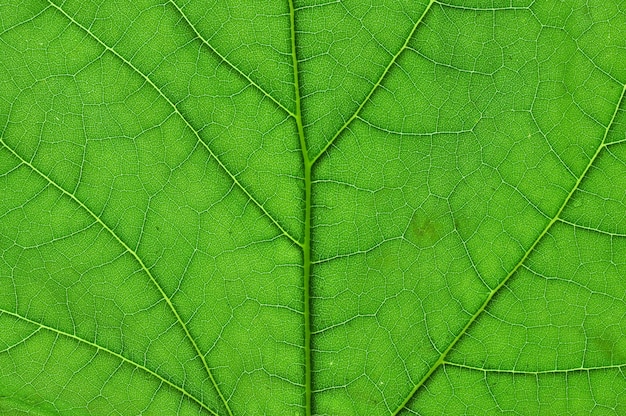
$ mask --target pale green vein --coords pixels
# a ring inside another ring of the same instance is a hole
[[[310,283],[311,275],[311,229],[312,189],[311,170],[313,162],[309,158],[302,120],[298,65],[296,42],[295,13],[293,0],[289,0],[290,22],[290,31],[295,94],[296,100],[296,121],[303,161],[305,188],[305,214],[303,253],[303,306],[304,322],[305,386],[305,415],[310,416],[312,412],[312,359],[311,338],[312,334],[311,321],[311,310],[310,306],[311,300],[311,287]]]
[[[626,143],[626,138],[618,140],[606,144],[607,148],[610,146],[611,147],[612,147],[619,144]]]
[[[333,144],[337,139],[359,115],[363,108],[369,101],[377,89],[381,86],[384,79],[398,59],[401,54],[406,50],[418,27],[429,11],[431,7],[435,2],[434,0],[430,0],[428,4],[417,21],[415,23],[404,43],[390,61],[383,71],[379,78],[354,113],[345,122],[342,126],[326,144],[322,149],[315,157],[311,158],[311,164],[315,163]]]
[[[170,298],[165,292],[162,287],[154,277],[149,269],[135,251],[128,246],[106,223],[88,207],[75,196],[67,191],[42,172],[7,145],[2,137],[0,140],[0,144],[16,157],[22,163],[40,176],[79,206],[87,213],[104,229],[134,258],[149,278],[167,304],[169,308],[184,331],[185,335],[193,346],[194,350],[201,360],[204,367],[218,395],[228,411],[230,416],[233,416],[227,401],[220,389],[207,363],[204,355],[200,350],[194,338],[189,331],[187,326],[178,313]]]
[[[502,281],[494,288],[481,305],[450,344],[440,355],[436,362],[432,365],[430,369],[414,387],[405,399],[393,413],[393,415],[398,415],[414,397],[420,388],[441,365],[445,363],[446,356],[465,334],[471,326],[486,309],[495,295],[509,282],[511,278],[523,265],[545,235],[546,236],[554,224],[560,220],[560,216],[568,204],[575,192],[579,189],[582,182],[602,151],[606,146],[606,142],[609,132],[615,121],[621,104],[624,100],[626,92],[626,84],[623,88],[611,119],[605,129],[602,140],[596,151],[579,177],[557,212],[553,218],[548,223],[518,262]]]
[[[595,228],[578,224],[561,218],[557,219],[563,223],[571,226],[575,228],[586,230],[592,232],[594,232],[612,237],[626,237],[626,233],[611,232],[597,228]]]
[[[225,63],[245,79],[253,86],[273,102],[290,116],[296,118],[298,117],[279,101],[246,74],[233,64],[213,46],[197,31],[195,27],[188,19],[182,10],[173,0],[168,0],[176,9],[186,23],[194,33],[196,37],[216,55],[221,61]]]
[[[243,185],[211,149],[206,142],[202,140],[198,132],[176,106],[149,77],[144,74],[128,60],[102,41],[86,27],[81,24],[70,16],[62,9],[50,0],[47,0],[71,22],[84,31],[104,48],[115,56],[139,75],[171,106],[174,111],[191,131],[213,159],[217,162],[220,167],[240,190],[244,192],[248,199],[254,203],[263,213],[279,230],[282,234],[301,248],[303,244],[290,234],[267,210]]]
[[[216,412],[209,408],[204,403],[184,389],[165,378],[147,367],[129,359],[118,353],[88,340],[79,337],[73,334],[68,333],[46,325],[10,311],[0,309],[0,315],[5,314],[21,320],[38,327],[38,329],[32,334],[29,337],[37,333],[41,329],[43,329],[94,348],[99,351],[102,351],[115,357],[123,362],[142,370],[169,386],[176,390],[196,403],[205,410],[216,416],[220,416]]]
[[[383,127],[377,125],[357,115],[355,118],[373,129],[387,134],[394,135],[404,136],[419,137],[434,137],[440,135],[458,135],[472,133],[478,124],[478,121],[473,124],[470,128],[462,130],[457,130],[425,132],[405,132],[387,129]]]
[[[0,32],[0,37],[4,35],[6,33],[23,25],[35,19],[39,16],[43,14],[49,7],[50,6],[46,7],[45,7],[40,11],[29,18],[4,29],[4,30]]]
[[[531,7],[535,0],[530,0],[528,6],[514,6],[511,4],[505,6],[497,7],[475,7],[460,5],[449,3],[444,2],[437,0],[436,2],[443,7],[472,11],[487,11],[491,12],[496,11],[522,10],[527,10]]]
[[[412,52],[416,55],[423,59],[436,66],[448,69],[457,72],[462,73],[469,74],[474,77],[481,76],[485,78],[491,79],[499,69],[495,69],[491,72],[484,72],[472,69],[467,69],[454,65],[450,63],[441,62],[425,54],[419,50],[411,47],[407,47],[407,50]]]
[[[5,354],[9,352],[15,348],[24,344],[38,333],[42,328],[37,328],[27,336],[14,343],[10,345],[7,345],[4,349],[0,350],[0,354]],[[0,311],[0,315],[1,317],[3,311],[1,308]]]
[[[452,367],[485,373],[495,374],[518,375],[539,375],[546,374],[550,375],[575,373],[596,371],[617,370],[624,368],[626,368],[626,364],[605,366],[586,367],[576,368],[562,369],[542,370],[538,371],[516,370],[490,369],[483,368],[445,361],[442,364],[446,366]]]
[[[354,256],[360,256],[365,255],[379,249],[387,244],[399,241],[407,241],[403,234],[396,236],[387,238],[382,241],[375,244],[369,247],[365,248],[359,250],[354,252],[342,253],[334,255],[331,257],[321,258],[310,262],[314,265],[319,265],[327,263],[341,259],[345,259],[350,258]]]

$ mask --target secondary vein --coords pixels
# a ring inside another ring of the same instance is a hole
[[[230,416],[232,415],[228,402],[219,388],[206,360],[194,338],[191,334],[186,324],[182,319],[171,299],[165,292],[163,288],[143,261],[135,250],[134,250],[107,224],[92,210],[74,195],[62,187],[54,181],[10,147],[0,137],[0,144],[15,156],[23,165],[27,166],[34,172],[50,183],[54,187],[63,195],[69,198],[80,207],[89,215],[120,244],[121,247],[133,257],[158,291],[160,295],[165,301],[176,320],[183,330],[185,334],[202,363],[207,373],[209,378]]]
[[[417,21],[415,23],[412,29],[401,48],[398,51],[392,58],[389,63],[385,68],[379,78],[373,86],[370,91],[350,118],[348,118],[342,126],[326,144],[318,154],[311,159],[312,164],[316,162],[332,145],[341,134],[358,116],[366,104],[381,84],[385,77],[390,71],[390,70],[404,50],[406,50],[418,27],[425,17],[435,2],[435,0],[430,0],[428,4]]]
[[[624,85],[613,114],[611,120],[606,127],[602,140],[596,151],[579,177],[557,212],[545,227],[515,266],[507,275],[491,292],[455,338],[443,352],[429,370],[415,386],[410,393],[392,415],[396,415],[413,399],[417,392],[440,366],[445,363],[445,359],[447,355],[467,332],[472,325],[485,310],[493,298],[498,293],[523,265],[542,239],[549,231],[555,223],[559,221],[562,213],[568,204],[575,192],[579,189],[582,182],[602,151],[607,145],[607,139],[609,132],[615,121],[620,107],[626,95],[626,85]]]
[[[213,54],[244,78],[247,82],[267,97],[290,116],[295,118],[297,116],[277,99],[258,84],[248,75],[246,74],[235,65],[233,64],[203,37],[189,20],[180,7],[172,0],[169,1],[177,11],[194,34],[202,43],[210,49]]]
[[[39,328],[28,337],[35,334],[41,329],[43,329],[56,334],[89,346],[99,351],[103,351],[115,357],[121,361],[142,370],[161,381],[163,383],[178,391],[185,396],[213,415],[218,416],[220,415],[210,408],[198,398],[188,392],[183,388],[145,366],[127,358],[121,354],[98,344],[70,333],[65,332],[37,321],[28,318],[17,313],[2,309],[0,309],[0,315],[4,314],[34,325]]]
[[[261,202],[255,198],[222,161],[218,156],[200,136],[198,131],[183,114],[175,103],[153,82],[151,78],[144,74],[131,62],[97,37],[90,29],[84,26],[69,15],[60,7],[48,0],[50,4],[60,12],[71,22],[84,31],[103,47],[105,50],[110,52],[144,79],[172,108],[174,112],[190,130],[194,135],[199,143],[204,147],[212,158],[217,162],[220,167],[240,190],[245,194],[247,198],[255,204],[263,213],[278,229],[281,233],[295,244],[302,247],[302,243],[289,233],[270,213]]]

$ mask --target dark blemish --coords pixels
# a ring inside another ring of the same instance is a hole
[[[407,238],[420,247],[431,247],[444,236],[444,222],[442,217],[438,218],[431,216],[420,210],[415,212],[411,220]]]
[[[616,362],[622,362],[626,356],[618,347],[618,340],[613,338],[608,335],[604,335],[599,338],[593,338],[592,341],[595,344],[602,356],[612,364]]]

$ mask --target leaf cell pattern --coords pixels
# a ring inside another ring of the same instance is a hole
[[[6,0],[0,6],[0,413],[60,414],[357,415],[463,414],[626,414],[626,30],[626,7],[622,1],[292,0],[259,3],[248,0]]]

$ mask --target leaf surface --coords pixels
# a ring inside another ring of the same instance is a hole
[[[437,1],[287,0],[278,2],[173,0],[4,0],[0,4],[0,414],[362,415],[455,414],[625,414],[626,406],[626,7],[622,1]]]

